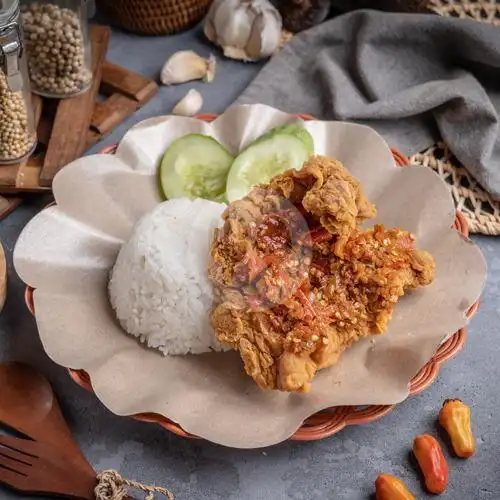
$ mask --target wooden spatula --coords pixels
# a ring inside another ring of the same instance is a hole
[[[48,444],[7,436],[0,436],[0,482],[5,484],[17,491],[27,494],[39,494],[43,495],[56,494],[61,497],[70,498],[74,500],[94,500],[94,489],[97,483],[96,477],[93,471],[87,474],[82,473],[80,469],[74,467],[73,462],[62,455],[60,449]]]
[[[87,461],[73,437],[65,421],[50,384],[41,374],[28,365],[16,362],[0,363],[0,422],[9,427],[36,441],[49,444],[60,449],[63,454],[70,457],[75,467],[84,473],[92,473],[95,477],[95,472]]]

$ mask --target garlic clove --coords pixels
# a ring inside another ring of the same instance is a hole
[[[193,116],[199,112],[203,104],[203,99],[201,95],[197,90],[191,89],[187,93],[176,105],[173,109],[171,113],[174,115],[185,116]]]
[[[262,31],[265,27],[264,20],[264,15],[265,15],[262,11],[254,20],[251,31],[249,36],[245,47],[245,51],[249,58],[253,60],[258,59],[262,52],[262,47],[263,35]]]
[[[216,43],[217,39],[217,35],[213,22],[209,19],[208,18],[204,25],[204,33],[208,40],[213,43]]]
[[[215,73],[216,61],[213,55],[208,60],[201,57],[193,51],[179,51],[171,56],[165,63],[161,72],[161,82],[166,85],[177,84],[199,79],[205,79],[205,81],[212,81]]]
[[[224,4],[217,11],[214,22],[216,29],[218,41],[221,45],[244,49],[248,38],[251,32],[253,18],[255,14],[247,11],[246,7],[242,6],[233,10],[228,9]]]
[[[244,49],[228,46],[223,46],[222,49],[223,49],[223,53],[225,57],[237,60],[246,61],[244,62],[253,61],[253,59],[246,53]]]
[[[248,61],[256,60],[269,57],[278,49],[281,39],[282,20],[278,11],[269,0],[214,0],[205,19],[204,26],[204,33],[208,39],[222,48],[226,57]]]
[[[260,57],[269,57],[274,54],[281,41],[282,27],[280,18],[277,12],[263,11],[261,19],[256,20],[257,28],[260,32],[261,36],[261,42]],[[274,29],[278,25],[280,29]]]
[[[208,58],[207,63],[207,70],[205,75],[203,78],[204,81],[208,83],[212,82],[215,76],[216,66],[217,61],[215,57],[212,53]]]

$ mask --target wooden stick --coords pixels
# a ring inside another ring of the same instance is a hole
[[[116,93],[121,94],[131,99],[136,101],[142,105],[150,99],[157,91],[158,87],[155,82],[141,75],[129,71],[125,68],[116,65],[106,61],[103,66],[103,74],[101,88],[100,90],[103,95],[110,96]]]
[[[158,87],[154,81],[108,62],[102,65],[103,70],[99,92],[110,96],[102,102],[94,100],[89,126],[85,135],[85,149],[90,147],[103,138],[156,94]],[[40,174],[45,165],[43,153],[49,148],[54,148],[53,141],[58,141],[56,134],[52,137],[53,125],[61,102],[53,99],[41,99],[33,94],[32,101],[35,117],[38,123],[37,132],[39,145],[36,152],[28,159],[14,165],[0,167],[0,193],[11,194],[25,192],[49,192],[52,185],[40,185]],[[71,122],[63,134],[72,135],[75,131]],[[76,98],[66,100],[74,104]]]
[[[0,220],[4,219],[8,215],[20,205],[23,201],[23,199],[19,197],[8,197],[0,196]]]
[[[90,124],[92,108],[101,82],[102,68],[110,36],[110,28],[101,26],[91,26],[92,54],[92,65],[93,81],[89,90],[83,94],[70,99],[63,100],[59,103],[56,115],[39,180],[41,186],[50,187],[54,177],[61,168],[82,155],[85,149],[87,132]],[[68,134],[69,129],[72,133]]]

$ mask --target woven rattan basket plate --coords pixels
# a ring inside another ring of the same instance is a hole
[[[368,423],[376,420],[389,413],[396,405],[378,405],[362,407],[345,406],[333,407],[322,411],[308,418],[290,439],[302,441],[309,441],[322,439],[330,436],[338,432],[348,425],[356,425]],[[439,372],[440,366],[456,354],[464,345],[466,338],[466,329],[462,328],[456,332],[441,345],[433,357],[418,373],[411,381],[409,387],[409,395],[414,395],[424,390],[432,384]],[[136,420],[158,424],[164,428],[182,437],[198,439],[198,437],[190,434],[185,431],[176,423],[161,415],[149,413],[143,413],[130,416]],[[84,370],[68,369],[70,376],[77,384],[89,391],[93,392],[91,380],[88,374]],[[464,217],[457,212],[454,226],[464,237],[468,237],[468,229]],[[31,313],[35,315],[33,296],[33,288],[27,286],[25,296],[26,304]],[[392,150],[397,166],[404,166],[409,163],[408,159],[398,151]],[[468,312],[468,317],[471,318],[477,310],[479,303],[475,303]],[[201,115],[197,118],[207,121],[213,121],[216,115]],[[105,149],[101,152],[112,154],[116,148],[112,146]],[[300,115],[305,120],[312,118],[306,115]]]

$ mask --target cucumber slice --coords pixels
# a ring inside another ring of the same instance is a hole
[[[278,134],[285,134],[293,136],[297,138],[302,141],[304,145],[310,154],[314,154],[314,141],[312,137],[306,129],[300,125],[292,123],[274,128],[257,139],[254,143],[269,139],[273,137]]]
[[[265,140],[259,140],[250,146],[237,156],[232,165],[227,180],[227,200],[231,202],[245,197],[254,185],[267,182],[274,176],[292,168],[299,170],[310,156],[309,152],[301,140],[293,136],[285,134],[277,134]]]
[[[234,158],[224,147],[211,137],[200,134],[188,134],[174,141],[166,151],[160,164],[159,175],[160,188],[167,199],[183,197],[194,198],[198,197],[213,200],[225,193],[227,175]]]

